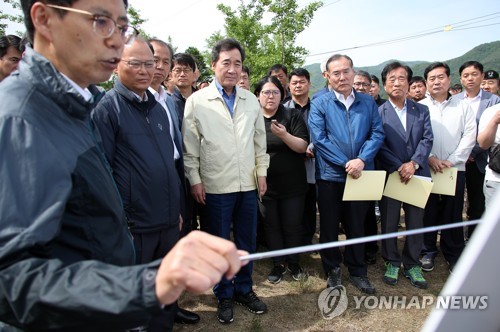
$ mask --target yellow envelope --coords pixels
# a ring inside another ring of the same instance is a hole
[[[389,175],[383,195],[424,209],[433,186],[430,178],[418,176],[413,176],[407,184],[402,183],[400,179],[399,173],[396,171]]]
[[[454,167],[444,169],[442,173],[435,173],[431,170],[431,174],[434,185],[432,189],[431,193],[446,195],[455,196],[456,185],[457,179],[457,175],[458,169]]]
[[[384,186],[386,171],[362,171],[362,175],[358,179],[354,179],[351,175],[347,175],[346,183],[344,192],[343,197],[343,201],[373,201],[381,199]]]

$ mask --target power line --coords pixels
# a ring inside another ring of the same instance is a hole
[[[489,24],[473,26],[468,25],[481,23],[490,20],[500,17],[500,12],[496,12],[491,14],[481,16],[465,20],[438,27],[425,30],[409,35],[387,40],[365,44],[332,51],[317,53],[306,56],[311,57],[339,52],[348,50],[352,50],[361,48],[377,46],[391,44],[427,36],[434,34],[445,32],[455,31],[459,31],[478,28],[483,27],[491,26],[500,24],[496,22]]]

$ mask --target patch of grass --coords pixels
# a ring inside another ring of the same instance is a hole
[[[342,281],[349,298],[347,310],[341,315],[330,320],[326,320],[322,317],[317,303],[319,294],[325,289],[326,283],[319,254],[307,253],[301,255],[301,265],[309,275],[308,280],[295,281],[288,272],[279,284],[273,285],[266,280],[273,263],[269,260],[255,261],[254,266],[254,290],[268,306],[268,313],[261,315],[254,315],[241,306],[234,306],[234,322],[228,325],[221,325],[216,318],[217,303],[211,290],[201,295],[184,294],[178,303],[181,307],[198,313],[201,317],[201,322],[196,325],[175,325],[174,331],[223,331],[227,332],[254,331],[284,331],[288,332],[303,331],[311,332],[328,331],[419,331],[432,309],[432,305],[422,309],[367,309],[362,306],[357,309],[352,296],[365,296],[349,282],[347,269],[342,265]],[[430,286],[425,290],[416,288],[401,274],[397,286],[389,286],[382,281],[385,270],[382,257],[378,253],[376,264],[368,266],[368,276],[376,288],[376,296],[403,296],[409,297],[437,296],[449,276],[448,267],[442,256],[437,257],[434,271],[423,274]],[[402,250],[403,239],[399,239],[399,246]]]

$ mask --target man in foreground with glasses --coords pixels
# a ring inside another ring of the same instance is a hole
[[[53,8],[43,2],[23,0],[22,5],[29,37],[34,49],[28,48],[20,64],[19,70],[0,83],[0,184],[0,321],[0,330],[14,330],[13,326],[24,330],[100,331],[119,331],[147,324],[151,317],[161,312],[163,306],[171,304],[186,290],[198,293],[206,291],[224,275],[231,279],[242,266],[233,243],[199,232],[193,232],[183,239],[162,259],[146,265],[135,265],[134,248],[123,209],[122,202],[89,115],[98,97],[91,94],[96,90],[91,84],[107,80],[120,61],[124,44],[132,40],[126,14],[126,1],[118,0],[57,1],[58,5],[72,6],[64,9]]]
[[[21,44],[21,38],[17,36],[13,35],[5,35],[0,37],[0,81],[1,81],[15,70],[18,68],[18,64],[21,59],[23,48]]]

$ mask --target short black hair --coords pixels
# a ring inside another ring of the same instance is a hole
[[[428,73],[431,71],[437,68],[445,68],[446,75],[449,77],[450,75],[450,69],[448,65],[446,63],[442,62],[433,62],[425,68],[424,73],[424,77],[427,81]]]
[[[280,90],[281,98],[280,96],[280,101],[284,100],[285,95],[284,94],[285,92],[283,87],[281,83],[275,76],[274,76],[269,75],[265,76],[256,83],[254,91],[254,94],[258,97],[263,87],[266,83],[272,83]]]
[[[382,84],[385,86],[387,75],[389,72],[399,68],[403,68],[406,71],[407,75],[407,79],[408,83],[412,78],[413,74],[413,72],[410,67],[401,63],[397,61],[395,61],[386,65],[383,69],[381,73]]]
[[[177,64],[181,65],[188,66],[193,70],[193,73],[196,69],[196,63],[194,58],[192,55],[185,53],[177,53],[173,56],[172,61],[172,68]]]
[[[328,64],[332,62],[340,59],[343,58],[347,59],[350,63],[350,67],[353,68],[353,62],[351,58],[349,56],[340,54],[334,54],[328,59],[325,66],[328,73]]]
[[[420,76],[414,76],[410,79],[409,84],[410,87],[413,83],[420,82],[424,84],[424,86],[426,86],[426,82],[424,78]]]
[[[460,66],[459,71],[459,73],[460,77],[464,69],[471,66],[478,70],[479,70],[482,74],[484,69],[483,66],[480,62],[476,61],[467,61]]]
[[[249,76],[250,76],[250,72],[248,67],[244,65],[242,67],[242,72],[244,72]]]
[[[370,83],[371,81],[371,76],[367,71],[361,70],[357,70],[354,72],[354,76],[360,76],[365,77]]]
[[[271,76],[272,73],[277,71],[282,70],[288,77],[288,70],[286,66],[278,63],[279,64],[274,64],[274,65],[270,67],[267,73],[267,76]]]
[[[377,83],[375,84],[380,85],[380,83],[379,78],[375,75],[371,75],[371,81]]]
[[[21,4],[24,17],[24,21],[27,31],[29,41],[33,44],[34,40],[34,32],[35,28],[30,14],[32,6],[37,2],[40,2],[40,0],[21,0]],[[70,7],[79,0],[45,0],[44,3],[56,5],[66,7]],[[60,16],[63,17],[67,12],[59,9]],[[123,0],[126,9],[128,7],[128,0]]]
[[[0,57],[3,57],[7,52],[9,47],[13,47],[21,52],[23,52],[24,48],[24,46],[22,43],[22,39],[19,37],[15,35],[5,35],[0,37]]]
[[[225,38],[216,43],[212,50],[212,62],[215,63],[219,60],[220,52],[226,51],[230,51],[234,49],[237,49],[240,53],[242,63],[245,59],[245,52],[241,45],[236,39],[230,38]]]
[[[289,80],[293,76],[305,77],[309,83],[310,81],[310,74],[306,69],[302,68],[297,68],[292,71],[289,76]]]

